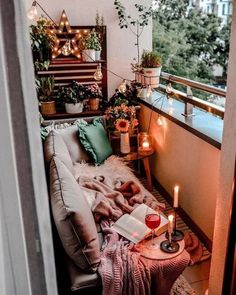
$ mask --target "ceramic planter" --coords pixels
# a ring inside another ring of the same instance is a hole
[[[157,67],[159,68],[143,68],[144,76],[144,83],[145,85],[149,85],[153,88],[158,87],[159,85],[161,69],[161,67]]]
[[[97,61],[101,60],[101,50],[97,51],[95,51],[95,60]]]
[[[46,102],[41,102],[41,111],[42,115],[51,115],[56,113],[56,108],[55,101],[50,101]]]
[[[83,102],[80,102],[75,104],[71,103],[65,103],[65,108],[67,113],[81,113],[83,110]]]
[[[96,60],[95,55],[95,50],[91,49],[85,49],[87,50],[83,50],[82,53],[82,57],[83,61],[88,62],[92,62]]]
[[[122,154],[126,154],[130,153],[130,143],[129,132],[127,132],[119,134],[121,135],[120,138],[120,151]]]

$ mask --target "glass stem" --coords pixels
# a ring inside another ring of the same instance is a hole
[[[169,244],[171,247],[172,241],[172,233],[170,231],[168,236],[169,240]]]
[[[152,229],[152,246],[155,246],[154,239],[154,229]]]

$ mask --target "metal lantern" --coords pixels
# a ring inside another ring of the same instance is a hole
[[[140,132],[138,136],[138,153],[141,155],[146,155],[153,153],[152,141],[152,137],[146,132]]]

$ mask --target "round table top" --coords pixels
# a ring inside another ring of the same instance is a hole
[[[146,258],[157,260],[164,260],[173,258],[177,256],[182,253],[185,247],[185,243],[184,240],[178,241],[179,246],[179,250],[177,252],[173,253],[167,253],[163,251],[160,249],[160,245],[162,241],[166,240],[165,233],[155,238],[154,239],[156,245],[157,243],[157,248],[153,249],[148,248],[148,247],[151,243],[151,239],[146,239],[140,243],[136,245],[137,250],[140,251],[141,256],[145,257]]]
[[[143,159],[150,156],[154,154],[154,150],[151,150],[151,151],[144,153],[132,152],[126,155],[122,156],[125,161],[133,161]]]

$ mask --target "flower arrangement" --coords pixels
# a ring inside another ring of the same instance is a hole
[[[136,110],[135,106],[128,106],[124,104],[119,105],[121,106],[109,107],[105,112],[105,114],[107,122],[107,127],[111,129],[115,129],[121,133],[126,132],[133,129],[138,125],[138,121],[136,117]]]
[[[86,87],[86,93],[88,98],[101,98],[102,96],[102,92],[100,88],[96,82],[95,84]]]

